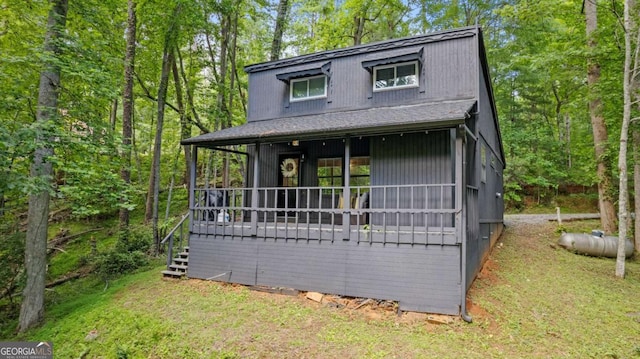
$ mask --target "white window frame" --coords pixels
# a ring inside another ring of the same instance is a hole
[[[408,88],[412,88],[419,87],[420,80],[419,71],[418,61],[408,61],[410,62],[405,62],[387,65],[377,66],[373,67],[373,91],[375,92],[392,90]],[[397,68],[401,66],[411,65],[410,64],[414,65],[416,80],[414,84],[402,85],[396,85],[397,73]],[[376,87],[377,79],[377,74],[378,70],[383,70],[390,68],[394,68],[394,85],[380,88]]]
[[[290,79],[290,102],[296,102],[310,100],[314,99],[327,98],[327,86],[328,80],[326,75],[320,75],[316,76],[312,76],[296,79]],[[322,95],[309,96],[309,81],[316,78],[324,78],[324,90]],[[294,83],[307,82],[307,96],[299,98],[294,98],[293,93]]]

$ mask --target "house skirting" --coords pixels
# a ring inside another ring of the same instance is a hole
[[[243,284],[292,288],[346,296],[381,299],[398,301],[400,310],[458,315],[460,311],[461,290],[460,265],[460,245],[423,244],[419,245],[405,244],[359,243],[352,241],[316,241],[247,237],[231,237],[191,234],[188,277]]]

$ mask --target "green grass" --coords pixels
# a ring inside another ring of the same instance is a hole
[[[305,299],[251,291],[244,287],[196,280],[162,280],[160,274],[161,266],[112,281],[104,291],[104,282],[88,279],[67,283],[48,295],[47,318],[44,326],[15,339],[52,340],[57,358],[75,358],[85,354],[87,358],[110,358],[126,356],[130,358],[301,358],[548,358],[640,358],[640,303],[640,263],[628,260],[626,280],[613,278],[615,260],[580,256],[553,246],[558,237],[553,223],[540,225],[522,225],[509,227],[471,291],[473,323],[467,324],[458,319],[451,325],[428,324],[424,315],[408,314],[399,317],[391,311],[360,309],[334,309]],[[570,231],[586,231],[598,224],[594,222],[571,222],[566,225]],[[97,338],[88,342],[85,338],[92,329],[98,332]]]

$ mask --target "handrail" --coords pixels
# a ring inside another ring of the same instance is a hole
[[[180,239],[180,243],[179,248],[182,249],[182,243],[184,236],[184,223],[189,216],[189,212],[188,211],[167,235],[160,243],[163,245],[168,241],[169,242],[168,246],[167,255],[167,270],[169,270],[173,259],[174,235],[179,229]]]
[[[175,232],[178,228],[179,227],[181,227],[183,223],[189,216],[189,212],[187,212],[181,219],[160,243],[161,244],[165,244],[165,243]]]

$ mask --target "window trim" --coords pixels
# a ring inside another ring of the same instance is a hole
[[[289,85],[289,102],[297,102],[318,99],[327,98],[328,77],[324,74],[321,75],[304,77],[295,79],[291,79]],[[324,78],[324,90],[322,95],[309,96],[309,81],[316,78]],[[307,83],[307,96],[300,98],[294,98],[293,93],[294,83],[305,82]]]
[[[372,68],[373,84],[373,92],[377,92],[410,88],[418,88],[420,85],[419,62],[418,60],[396,63],[385,65],[375,66]],[[380,88],[376,87],[377,79],[377,71],[390,68],[394,68],[394,80],[397,79],[397,67],[404,66],[412,64],[414,67],[416,79],[413,84],[403,85],[395,85],[395,80],[393,86],[385,87]]]

